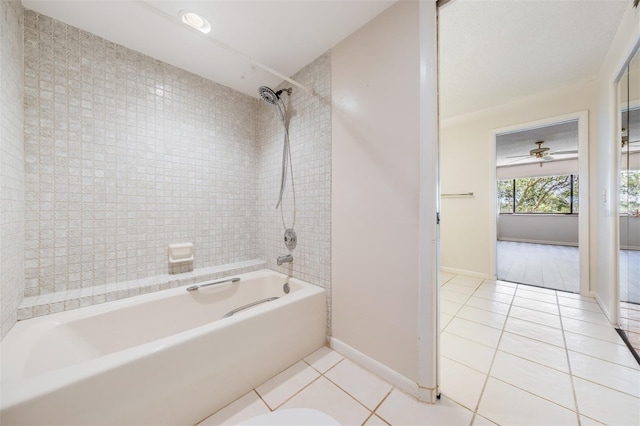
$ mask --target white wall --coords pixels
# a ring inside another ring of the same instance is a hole
[[[620,244],[621,248],[625,249],[640,250],[640,217],[634,216],[620,216]]]
[[[474,192],[474,198],[443,198],[441,210],[441,265],[445,267],[489,276],[495,273],[495,266],[490,248],[491,240],[495,238],[490,231],[497,218],[490,213],[496,201],[492,195],[492,189],[496,184],[493,179],[495,167],[495,141],[493,130],[585,110],[593,111],[596,106],[595,82],[591,81],[543,93],[507,104],[441,121],[440,137],[441,153],[441,183],[442,193],[459,193]],[[594,126],[590,123],[590,139],[595,133]]]
[[[418,2],[403,1],[397,3],[332,49],[333,134],[332,141],[332,257],[333,337],[414,382],[418,381],[418,241],[419,226],[419,71]]]
[[[498,216],[497,229],[498,240],[527,242],[545,244],[557,244],[562,245],[577,246],[579,241],[578,234],[579,229],[578,222],[578,215],[558,215],[536,214],[503,214]]]
[[[620,114],[617,96],[617,82],[625,65],[640,42],[640,10],[632,8],[632,2],[628,2],[628,6],[608,53],[600,70],[597,90],[599,111],[594,122],[597,126],[597,135],[591,142],[591,159],[592,181],[592,236],[591,240],[592,260],[592,289],[613,323],[618,321],[618,303],[619,295],[617,289],[618,278],[615,265],[615,256],[619,242],[618,205],[617,200],[619,176],[617,172],[618,168],[620,127]]]

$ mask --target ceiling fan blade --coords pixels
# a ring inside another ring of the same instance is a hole
[[[511,156],[504,157],[507,158],[524,158],[532,156],[529,154],[525,155]]]
[[[554,151],[549,154],[554,155],[558,155],[573,154],[577,154],[578,152],[578,150],[566,150],[564,151]]]
[[[523,156],[526,158],[517,158],[514,160],[509,161],[506,163],[504,164],[511,164],[516,163],[527,159],[531,156]],[[507,158],[509,158],[508,156]]]

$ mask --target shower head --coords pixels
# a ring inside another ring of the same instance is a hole
[[[276,105],[282,93],[285,92],[290,96],[292,89],[290,88],[279,90],[275,92],[270,88],[266,86],[260,86],[258,90],[260,96],[262,100],[272,105]]]

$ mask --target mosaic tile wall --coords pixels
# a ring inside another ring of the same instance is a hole
[[[257,128],[258,142],[258,195],[259,225],[258,230],[260,254],[270,268],[282,272],[323,287],[330,293],[331,265],[331,91],[331,59],[329,51],[291,77],[296,81],[315,90],[316,96],[311,96],[295,86],[284,84],[277,88],[293,87],[292,96],[282,95],[291,118],[289,128],[296,199],[295,229],[298,239],[297,247],[291,252],[294,259],[293,263],[277,266],[276,257],[289,253],[283,242],[284,228],[280,210],[275,209],[279,194],[284,132],[276,108],[265,103],[260,103]],[[283,201],[284,222],[288,228],[293,225],[293,202],[289,178]],[[330,308],[330,294],[328,294],[329,312]]]
[[[25,297],[146,278],[168,273],[167,246],[172,243],[193,242],[195,247],[194,269],[257,259],[257,154],[254,117],[259,109],[257,100],[35,12],[25,11],[25,52],[26,268]]]
[[[16,321],[16,310],[21,301],[24,287],[24,217],[25,213],[24,194],[25,179],[24,171],[23,116],[23,10],[20,2],[12,0],[0,0],[0,81],[0,258],[0,330],[0,338],[4,337]]]

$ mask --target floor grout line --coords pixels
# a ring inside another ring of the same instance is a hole
[[[574,378],[568,347],[564,330],[564,325],[562,315],[560,315],[560,325],[565,348],[565,353],[567,361],[568,366],[572,392],[575,406],[575,410],[578,422],[578,426],[580,426],[581,422],[577,394],[575,387]],[[556,300],[558,297],[556,294]]]
[[[479,415],[478,412],[481,402],[489,380],[491,371],[497,355],[499,346],[503,335],[505,331],[503,326],[503,328],[501,331],[500,336],[496,345],[491,362],[489,366],[481,392],[475,407],[471,421],[471,425],[475,422],[475,418]],[[507,313],[507,319],[508,319],[512,304],[510,304],[509,309]],[[512,303],[515,296],[515,292],[511,299]],[[493,422],[493,419],[489,418],[487,419]],[[506,327],[506,320],[505,325]]]

